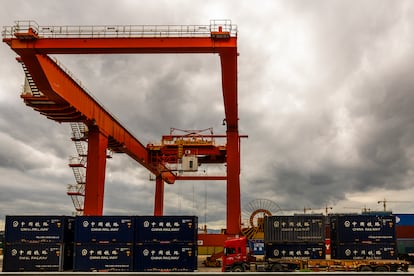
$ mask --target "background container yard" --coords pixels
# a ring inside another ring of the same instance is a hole
[[[396,220],[396,230],[397,244],[398,254],[400,258],[404,258],[414,263],[414,214],[395,214]]]

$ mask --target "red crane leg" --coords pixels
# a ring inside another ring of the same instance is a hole
[[[227,214],[226,218],[227,230],[227,234],[240,234],[241,218],[240,182],[240,138],[238,132],[238,113],[237,90],[237,48],[228,48],[220,52],[220,56],[222,71],[222,84],[227,130]]]
[[[227,234],[240,234],[241,218],[241,211],[240,188],[240,181],[239,177],[240,173],[240,155],[239,144],[240,142],[238,132],[229,132],[228,130],[227,135],[227,215],[226,219],[227,229]]]
[[[157,176],[156,179],[156,188],[155,192],[154,209],[154,216],[162,216],[163,214],[164,193],[164,182],[161,176]]]
[[[94,216],[93,215],[101,216],[103,213],[104,191],[106,162],[106,152],[108,144],[108,138],[101,132],[100,132],[98,127],[94,126],[89,126],[88,139],[88,147],[86,175],[85,195],[84,206],[84,215]]]

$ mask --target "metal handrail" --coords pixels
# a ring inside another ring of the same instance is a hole
[[[41,38],[128,38],[173,37],[210,37],[211,33],[220,30],[228,32],[232,38],[237,36],[237,25],[233,25],[230,20],[211,20],[209,25],[95,25],[73,26],[69,25],[65,26],[39,26],[35,21],[29,20],[16,21],[14,26],[4,26],[2,33],[3,38],[14,38],[16,33],[21,33],[28,32],[30,29]]]

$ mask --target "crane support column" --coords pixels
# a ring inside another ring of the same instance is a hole
[[[239,162],[240,158],[239,143],[240,139],[237,132],[227,132],[227,214],[226,218],[227,222],[227,234],[240,234],[241,218],[240,216],[241,212],[240,189],[240,181],[239,177],[240,173],[240,167]]]
[[[157,176],[156,177],[156,186],[155,191],[154,210],[154,216],[162,216],[163,214],[164,193],[164,182],[160,174]]]
[[[88,160],[86,172],[85,198],[84,203],[84,215],[94,216],[92,215],[101,216],[103,213],[104,191],[105,180],[106,162],[107,153],[106,152],[108,144],[108,137],[101,132],[97,126],[89,126],[88,141],[88,149],[87,160]]]
[[[225,119],[227,127],[227,210],[226,219],[227,227],[227,234],[240,234],[241,218],[240,182],[240,139],[238,129],[238,123],[237,68],[237,49],[235,46],[234,48],[224,49],[220,53],[220,58],[222,70],[222,83],[225,112]]]

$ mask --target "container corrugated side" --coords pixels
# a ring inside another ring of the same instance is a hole
[[[396,230],[395,217],[391,215],[330,215],[331,241],[334,242],[341,243],[354,242],[395,242],[396,238]]]
[[[400,239],[414,238],[414,226],[401,226],[397,225],[396,228],[396,236],[397,240]]]
[[[75,244],[74,255],[73,270],[77,272],[107,271],[116,272],[126,272],[133,271],[133,245],[117,244],[114,243],[106,244],[91,243],[93,244]]]
[[[135,243],[154,242],[160,242],[164,241],[173,242],[197,242],[198,222],[198,218],[194,216],[137,216],[135,220],[136,229],[135,234]]]
[[[57,272],[72,269],[73,257],[73,248],[69,245],[65,244],[43,243],[14,243],[12,244],[6,244],[5,247],[3,259],[3,272],[38,272],[42,271],[49,272]]]
[[[325,259],[326,256],[325,251],[325,243],[266,243],[265,252],[265,259],[271,258],[284,259],[301,259],[305,260],[310,259]]]
[[[5,243],[20,243],[49,242],[58,243],[73,242],[74,228],[74,218],[69,216],[6,216],[5,229]]]
[[[141,272],[191,272],[197,270],[197,245],[192,243],[143,243],[135,247],[134,256],[134,271]]]
[[[133,244],[134,240],[134,220],[132,216],[78,216],[75,221],[75,235],[74,239],[75,243],[128,243]]]
[[[397,258],[397,249],[395,243],[373,243],[369,244],[361,243],[347,243],[339,245],[332,242],[331,247],[331,259],[341,259],[360,260],[364,259],[383,260],[392,260]]]
[[[325,238],[325,217],[322,215],[294,215],[292,216],[269,216],[265,218],[264,233],[264,239],[265,243],[276,242],[324,242]]]

